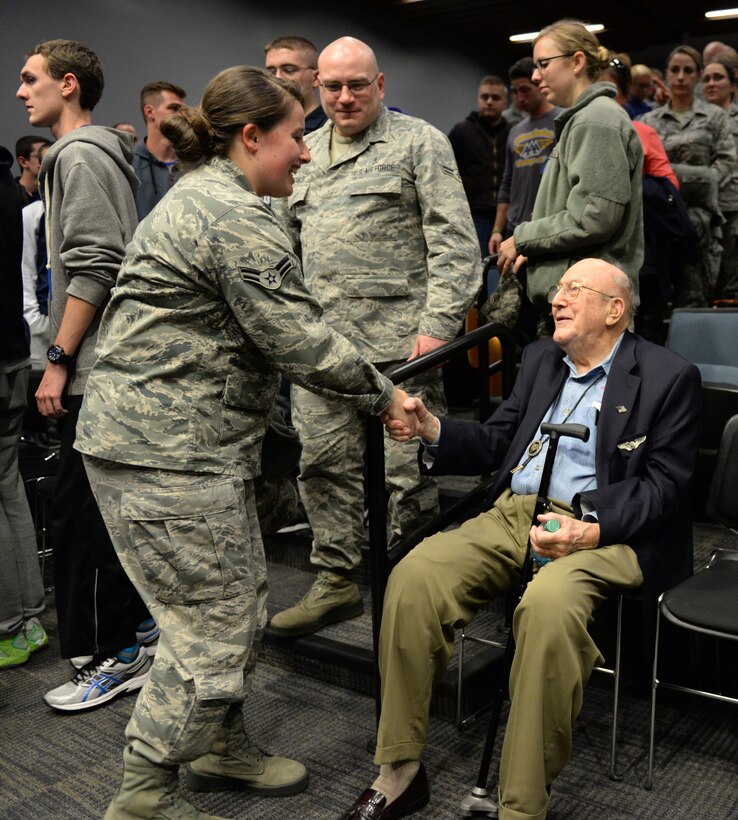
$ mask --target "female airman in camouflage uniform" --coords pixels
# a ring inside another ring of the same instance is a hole
[[[695,92],[702,68],[701,57],[694,48],[682,45],[673,50],[667,60],[667,75],[671,95],[666,104],[643,116],[642,121],[655,129],[660,137],[672,166],[680,181],[682,192],[699,239],[696,259],[688,260],[674,285],[674,307],[706,307],[713,296],[721,264],[723,212],[731,211],[736,172],[736,149],[727,114],[716,106],[699,99]]]
[[[403,396],[341,336],[323,323],[321,306],[307,292],[291,244],[260,197],[289,195],[295,171],[310,158],[303,140],[304,119],[298,88],[259,69],[236,67],[218,74],[206,89],[200,109],[189,109],[161,126],[182,160],[203,163],[184,176],[140,226],[132,241],[103,321],[98,361],[89,379],[77,437],[97,500],[122,563],[161,628],[160,649],[126,731],[125,775],[105,818],[205,817],[179,794],[176,765],[189,762],[187,781],[196,789],[236,788],[270,795],[294,794],[308,783],[305,768],[295,761],[265,755],[248,741],[241,722],[247,679],[266,620],[266,576],[263,549],[254,504],[253,479],[259,472],[261,447],[281,370],[308,389],[372,413],[398,415]]]

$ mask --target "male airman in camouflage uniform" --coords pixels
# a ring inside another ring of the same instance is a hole
[[[196,789],[236,788],[271,795],[293,794],[306,786],[307,774],[301,763],[262,754],[245,736],[241,713],[248,677],[266,621],[266,568],[254,501],[253,479],[260,472],[261,448],[281,370],[294,382],[320,393],[338,407],[344,401],[363,411],[378,414],[405,397],[343,338],[323,322],[321,308],[305,288],[298,261],[268,207],[250,191],[246,178],[230,159],[216,157],[184,177],[136,232],[105,316],[98,361],[89,378],[77,438],[97,500],[120,559],[162,629],[159,652],[127,728],[126,783],[150,781],[151,787],[121,787],[105,817],[155,816],[176,794],[176,764],[192,761],[187,780]]]
[[[667,104],[644,115],[640,120],[656,129],[681,185],[681,191],[687,203],[690,217],[697,231],[699,242],[696,260],[687,260],[679,281],[675,282],[674,306],[679,307],[705,307],[712,297],[721,265],[722,211],[729,211],[733,205],[732,194],[738,172],[736,161],[736,148],[727,114],[720,107],[705,102],[695,97],[692,108],[677,116]]]
[[[350,337],[365,356],[378,365],[421,355],[454,338],[480,284],[480,254],[474,226],[448,138],[427,123],[383,107],[384,78],[368,45],[346,36],[327,46],[317,61],[323,104],[330,121],[307,138],[313,162],[299,171],[292,196],[274,205],[301,256],[306,283],[323,304],[327,323]],[[360,614],[363,608],[358,589],[347,576],[358,565],[363,534],[363,428],[360,416],[351,408],[344,409],[295,387],[292,395],[293,419],[304,445],[298,486],[315,536],[311,560],[320,570],[315,584],[298,605],[276,615],[270,624],[277,635],[292,636],[309,633],[331,622]],[[389,442],[386,449],[391,546],[438,510],[436,483],[420,477],[414,452]],[[438,370],[405,384],[409,393],[424,396],[436,409],[444,406],[441,376]]]

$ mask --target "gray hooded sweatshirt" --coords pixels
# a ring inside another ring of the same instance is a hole
[[[49,313],[51,338],[55,338],[63,317],[68,296],[73,296],[100,307],[78,347],[76,365],[67,386],[68,395],[82,395],[88,373],[95,361],[94,351],[101,314],[114,284],[128,243],[138,223],[134,195],[139,182],[130,164],[132,153],[131,136],[102,126],[83,126],[59,139],[46,153],[38,180],[48,215],[47,230],[51,276]]]

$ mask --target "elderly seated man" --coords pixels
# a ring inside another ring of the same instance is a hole
[[[386,820],[411,814],[429,801],[428,781],[420,759],[426,739],[432,688],[442,675],[453,652],[454,630],[470,622],[480,604],[517,586],[529,536],[536,557],[554,559],[538,568],[514,614],[515,655],[510,678],[510,712],[501,755],[498,798],[500,820],[543,819],[548,813],[550,787],[570,756],[573,727],[592,668],[603,660],[587,629],[596,606],[609,596],[642,586],[648,599],[690,573],[692,553],[688,487],[696,460],[700,430],[700,376],[696,368],[675,354],[627,331],[636,307],[628,275],[603,260],[585,259],[573,265],[549,294],[555,326],[554,336],[526,347],[514,390],[485,424],[436,418],[417,398],[406,399],[405,408],[414,411],[413,427],[388,421],[391,436],[399,440],[421,437],[420,470],[434,474],[479,474],[499,470],[490,498],[490,509],[455,530],[424,539],[392,572],[386,592],[380,644],[382,705],[375,759],[380,775],[344,816],[344,820]],[[562,437],[549,486],[550,510],[530,526],[548,441],[539,428],[542,422],[584,424],[591,430],[588,442]],[[554,533],[543,528],[552,518],[561,525]]]

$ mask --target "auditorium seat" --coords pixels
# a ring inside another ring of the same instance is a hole
[[[674,310],[671,317],[667,339],[667,347],[674,352],[697,365],[702,375],[703,382],[738,387],[738,308],[683,308]]]

